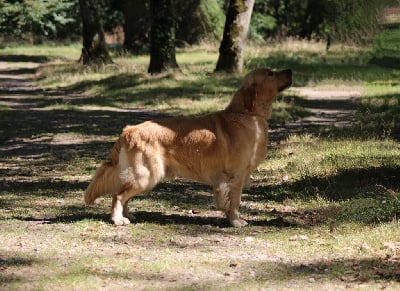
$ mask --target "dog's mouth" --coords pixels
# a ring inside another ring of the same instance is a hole
[[[288,69],[289,70],[284,70],[279,72],[279,75],[281,75],[281,78],[284,79],[284,84],[281,85],[278,89],[279,93],[280,92],[288,88],[292,85],[292,70]]]

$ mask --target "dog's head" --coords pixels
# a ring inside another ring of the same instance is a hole
[[[245,77],[241,87],[237,92],[227,110],[264,116],[268,117],[270,113],[273,100],[283,90],[291,86],[292,82],[292,70],[275,71],[265,68],[261,69],[257,69],[251,72]]]

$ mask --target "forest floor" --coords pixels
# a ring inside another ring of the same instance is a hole
[[[229,227],[222,214],[215,210],[209,187],[180,180],[163,182],[149,193],[132,201],[130,212],[137,218],[130,226],[115,227],[109,223],[110,197],[102,198],[93,208],[83,205],[83,192],[100,160],[106,158],[122,126],[171,115],[160,111],[108,106],[78,109],[67,104],[77,104],[91,96],[72,90],[44,90],[38,86],[35,73],[47,60],[28,56],[5,56],[0,59],[0,241],[0,289],[23,290],[77,289],[82,290],[117,290],[125,288],[136,290],[281,290],[306,289],[340,290],[345,289],[368,290],[379,289],[398,290],[400,286],[400,230],[398,221],[391,218],[387,221],[357,221],[354,211],[371,211],[370,196],[379,194],[378,206],[392,204],[398,214],[399,169],[400,145],[390,138],[345,140],[345,135],[333,140],[314,134],[329,128],[338,131],[355,126],[357,109],[363,90],[359,85],[348,87],[322,86],[313,88],[298,86],[291,89],[291,93],[302,98],[301,105],[311,114],[289,122],[271,124],[270,162],[266,161],[254,175],[254,186],[244,191],[242,210],[250,226],[240,229]],[[314,172],[318,165],[329,161],[326,172]],[[354,160],[347,168],[341,168],[349,159]],[[365,198],[360,192],[369,193]]]

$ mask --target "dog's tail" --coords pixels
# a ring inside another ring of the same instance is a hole
[[[121,148],[121,138],[114,145],[111,154],[111,160],[103,163],[97,170],[91,182],[85,192],[84,198],[86,205],[93,204],[96,199],[102,195],[108,193],[113,193],[119,190],[121,186],[119,175],[119,169],[118,165],[119,155]]]

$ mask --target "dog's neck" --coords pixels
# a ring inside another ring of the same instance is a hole
[[[263,98],[257,98],[257,92],[252,92],[252,95],[249,96],[249,92],[241,88],[235,94],[230,103],[226,108],[225,111],[234,113],[243,114],[254,116],[262,117],[266,119],[270,116],[271,112],[273,99],[268,101],[262,102]]]

